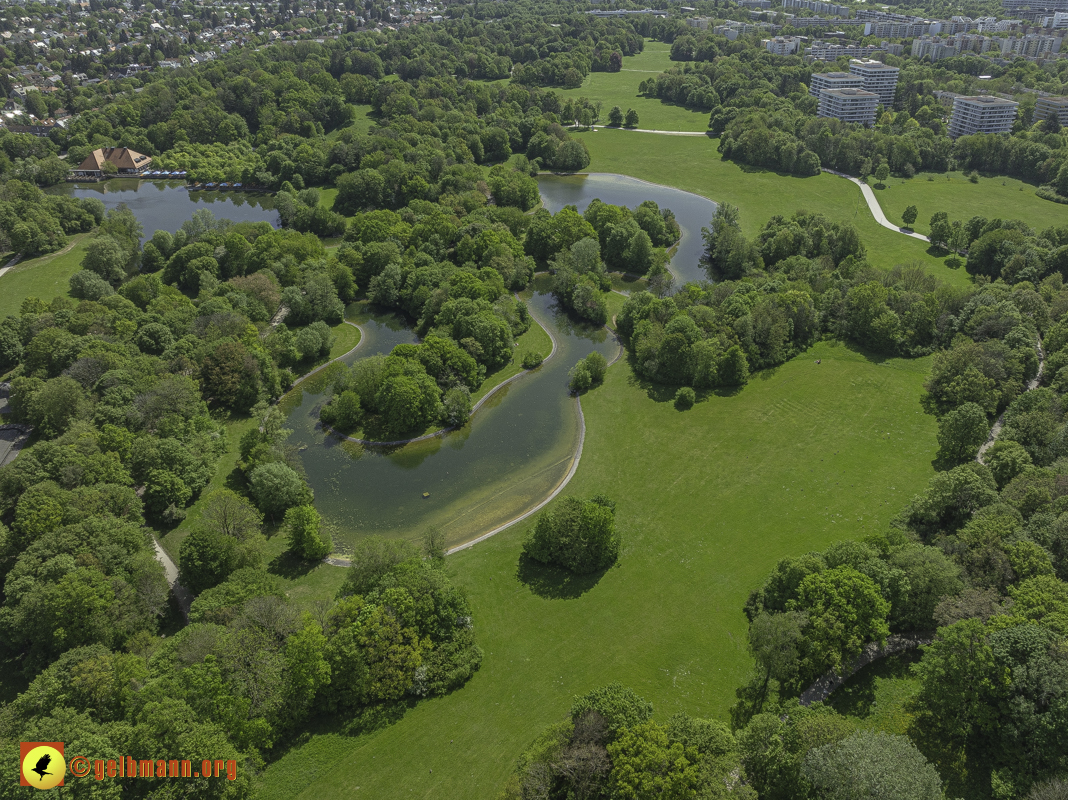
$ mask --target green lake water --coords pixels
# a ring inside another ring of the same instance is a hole
[[[109,210],[125,202],[142,224],[146,241],[157,230],[177,231],[198,209],[207,208],[219,219],[228,219],[235,222],[250,222],[267,221],[277,228],[281,221],[270,196],[252,193],[204,191],[189,191],[183,181],[151,180],[117,178],[94,183],[65,183],[49,189],[49,193],[64,194],[78,198],[95,198],[101,200]]]
[[[602,328],[576,322],[558,307],[548,291],[548,278],[540,277],[525,298],[535,318],[554,336],[558,346],[554,358],[495,393],[464,428],[426,441],[393,448],[364,447],[329,436],[318,425],[318,410],[327,399],[324,380],[311,380],[284,399],[293,444],[297,445],[319,509],[332,530],[337,551],[345,552],[357,538],[372,534],[417,539],[429,525],[443,530],[451,546],[468,541],[534,507],[559,485],[571,466],[579,440],[578,405],[567,389],[567,373],[577,361],[596,349],[610,359],[619,351],[614,337]],[[554,212],[567,203],[584,210],[592,199],[632,207],[651,199],[674,212],[684,233],[670,265],[680,283],[707,278],[700,264],[702,245],[699,229],[710,221],[716,204],[694,195],[620,176],[547,176],[538,180],[545,206]],[[143,225],[146,238],[159,228],[175,232],[199,208],[210,208],[218,218],[279,223],[269,197],[240,193],[190,192],[179,182],[118,179],[94,184],[66,184],[53,190],[79,197],[98,197],[109,209],[126,202]],[[417,341],[408,322],[394,314],[367,313],[355,319],[364,331],[360,346],[346,361],[389,352],[396,344]],[[626,292],[643,284],[619,279],[617,288]]]
[[[708,280],[708,275],[700,263],[704,247],[700,228],[709,226],[717,205],[708,199],[686,192],[621,175],[595,173],[560,176],[550,175],[538,177],[538,183],[544,207],[554,214],[565,205],[575,205],[581,214],[594,198],[613,205],[624,205],[633,209],[646,200],[655,201],[661,209],[668,208],[674,213],[682,231],[682,237],[669,265],[678,286],[688,282]]]
[[[534,316],[557,340],[556,354],[535,371],[523,375],[494,395],[464,428],[426,441],[393,448],[362,447],[323,433],[318,423],[318,409],[327,398],[314,387],[288,399],[290,443],[303,448],[302,460],[315,496],[315,504],[331,527],[337,551],[344,552],[355,538],[372,534],[415,539],[430,525],[444,531],[450,546],[470,540],[534,507],[558,485],[569,469],[579,440],[577,401],[567,391],[567,373],[576,361],[596,349],[610,359],[619,351],[614,339],[605,329],[576,323],[557,307],[541,278],[535,292],[525,297]],[[364,316],[356,320],[365,333],[354,358],[389,352],[398,343],[415,341],[409,329],[398,325],[396,316]]]

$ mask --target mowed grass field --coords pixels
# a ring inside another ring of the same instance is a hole
[[[919,215],[913,229],[926,235],[930,232],[930,219],[936,212],[945,211],[951,220],[958,219],[965,221],[976,215],[988,218],[1021,219],[1039,232],[1048,227],[1068,224],[1068,206],[1042,199],[1035,194],[1035,186],[1010,177],[979,177],[978,182],[973,184],[960,172],[917,174],[913,179],[891,178],[885,182],[886,189],[874,191],[888,219],[898,223],[906,206],[915,205]]]
[[[532,522],[521,524],[448,559],[448,569],[470,595],[477,641],[486,653],[482,668],[467,685],[445,697],[419,701],[399,722],[356,738],[323,729],[270,766],[257,785],[259,798],[425,797],[463,800],[494,797],[521,752],[545,725],[566,715],[574,696],[616,680],[632,686],[653,704],[661,721],[677,711],[723,719],[749,669],[743,602],[778,560],[881,529],[933,473],[930,463],[936,449],[934,419],[920,412],[919,399],[930,359],[874,361],[842,345],[822,343],[787,364],[756,376],[740,393],[707,396],[690,411],[679,413],[666,397],[637,382],[625,360],[610,368],[605,385],[582,397],[587,429],[581,464],[566,493],[586,496],[603,491],[615,500],[624,546],[618,565],[598,577],[568,582],[555,573],[520,568],[521,541]]]
[[[79,270],[91,234],[79,234],[70,237],[66,246],[57,252],[22,261],[0,277],[0,317],[19,314],[22,301],[31,295],[49,303],[55,296],[69,296],[69,277]],[[0,262],[0,266],[9,262],[14,255],[8,252]]]
[[[646,39],[644,51],[636,56],[623,57],[623,69],[619,73],[592,72],[578,89],[558,90],[562,97],[585,97],[592,101],[602,103],[599,124],[607,124],[609,111],[617,105],[625,112],[631,107],[639,113],[639,127],[654,130],[685,131],[706,131],[708,126],[708,113],[695,111],[656,99],[640,96],[638,89],[641,82],[669,69],[677,64],[669,59],[670,45]]]
[[[681,137],[613,130],[598,130],[582,134],[592,158],[587,171],[619,173],[692,192],[718,202],[726,202],[739,207],[741,227],[747,236],[755,236],[772,215],[789,216],[801,209],[822,213],[833,220],[851,222],[856,226],[868,250],[868,259],[873,265],[888,269],[903,263],[921,262],[938,278],[954,285],[966,285],[971,279],[963,270],[952,270],[944,266],[944,254],[935,257],[927,244],[882,227],[874,219],[863,198],[859,187],[849,181],[827,173],[809,177],[801,177],[748,167],[723,159],[717,149],[719,140],[702,137]]]

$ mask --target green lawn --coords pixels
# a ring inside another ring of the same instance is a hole
[[[59,295],[69,296],[69,277],[79,270],[90,234],[78,234],[70,238],[67,246],[57,252],[21,262],[0,278],[0,318],[9,315],[18,315],[22,301],[27,297],[34,296],[47,302]],[[0,264],[6,264],[14,255],[7,252]]]
[[[864,668],[831,695],[828,702],[836,711],[853,719],[862,728],[880,731],[895,735],[905,735],[914,716],[907,707],[919,687],[919,681],[911,675],[910,668],[920,658],[920,651],[916,650],[878,661]]]
[[[1021,219],[1037,230],[1066,224],[1068,220],[1068,207],[1038,197],[1035,193],[1035,186],[1010,177],[980,177],[974,185],[960,171],[941,174],[919,174],[911,179],[891,178],[885,182],[886,189],[874,191],[886,215],[892,221],[900,221],[901,214],[908,205],[916,205],[919,215],[913,229],[924,234],[930,233],[929,220],[933,214],[944,210],[951,219],[967,220],[977,215],[990,219],[997,218]]]
[[[772,215],[788,216],[800,209],[819,212],[837,221],[849,221],[856,225],[868,250],[869,262],[886,269],[902,263],[921,262],[940,279],[955,285],[967,285],[970,277],[962,270],[952,270],[944,266],[944,257],[931,256],[925,243],[884,228],[875,222],[857,186],[849,181],[826,173],[805,178],[752,168],[722,159],[717,149],[718,140],[701,137],[677,137],[610,130],[600,130],[582,134],[592,158],[588,171],[619,173],[689,191],[719,202],[727,202],[740,207],[742,227],[747,236],[754,236]]]
[[[936,445],[934,420],[921,412],[918,400],[930,360],[871,360],[842,345],[822,343],[782,367],[759,375],[739,393],[708,396],[685,414],[674,410],[668,390],[653,390],[638,383],[624,360],[610,370],[605,385],[583,397],[587,431],[581,464],[567,491],[585,497],[601,491],[614,498],[625,547],[618,565],[600,577],[564,582],[557,574],[520,568],[518,555],[529,521],[449,558],[448,569],[471,596],[477,640],[486,653],[482,668],[467,685],[446,697],[420,701],[398,722],[373,733],[351,738],[323,729],[268,768],[258,787],[260,798],[380,797],[493,798],[525,746],[548,723],[565,715],[574,695],[615,680],[630,684],[655,705],[660,720],[677,711],[723,718],[749,668],[742,603],[779,559],[884,528],[903,503],[927,482]]]
[[[593,72],[584,81],[580,88],[568,90],[559,90],[563,97],[585,97],[594,102],[601,101],[600,124],[607,124],[609,110],[618,105],[624,112],[631,107],[639,113],[639,127],[649,129],[679,131],[707,131],[709,115],[664,102],[654,98],[647,98],[639,95],[638,88],[640,83],[668,69],[676,63],[669,59],[670,45],[647,40],[644,51],[636,56],[624,58],[622,71],[617,73]]]

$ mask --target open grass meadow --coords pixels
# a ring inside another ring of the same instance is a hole
[[[742,229],[747,236],[755,236],[772,215],[788,216],[801,209],[818,212],[834,220],[853,222],[868,249],[868,259],[874,265],[889,269],[899,264],[921,262],[940,279],[954,285],[965,285],[971,280],[963,270],[952,270],[944,266],[945,254],[934,255],[927,244],[882,227],[873,218],[858,187],[849,181],[827,173],[805,178],[749,167],[723,159],[717,149],[719,140],[702,137],[678,137],[614,130],[599,130],[582,134],[592,158],[587,171],[618,173],[692,192],[718,202],[726,202],[739,207]]]
[[[91,234],[78,234],[70,237],[67,246],[54,253],[22,261],[0,277],[0,318],[9,315],[18,315],[23,299],[33,296],[48,302],[57,296],[69,296],[69,277],[79,270]],[[6,264],[14,255],[9,253],[4,255],[0,265]]]
[[[610,369],[605,385],[582,397],[587,429],[581,464],[566,492],[584,496],[604,492],[614,499],[625,548],[618,564],[603,574],[575,580],[521,561],[521,542],[532,520],[448,558],[448,569],[471,596],[477,640],[486,653],[482,668],[467,685],[447,696],[413,703],[401,720],[355,737],[324,726],[269,767],[258,786],[259,798],[377,797],[493,798],[519,755],[545,725],[565,716],[574,696],[619,679],[654,703],[659,720],[677,711],[723,719],[749,669],[742,604],[779,558],[825,547],[833,541],[880,530],[933,473],[930,463],[936,449],[934,420],[920,411],[919,398],[930,360],[872,359],[843,345],[822,343],[782,367],[757,375],[741,392],[708,395],[687,413],[674,410],[669,391],[640,384],[624,360]]]
[[[600,101],[602,105],[599,124],[607,124],[609,112],[613,106],[618,106],[625,112],[631,107],[639,113],[639,127],[654,130],[683,131],[705,131],[708,127],[708,114],[639,95],[638,88],[641,82],[669,69],[677,64],[669,59],[670,45],[646,39],[644,51],[636,56],[624,57],[622,70],[618,73],[592,72],[579,88],[559,91],[562,97],[585,97],[594,102]]]
[[[976,215],[988,218],[1021,219],[1036,230],[1068,224],[1068,206],[1042,199],[1035,194],[1036,186],[1010,177],[979,177],[977,182],[972,184],[962,172],[920,174],[911,179],[891,178],[885,182],[886,189],[874,191],[887,218],[894,222],[900,222],[902,212],[910,205],[916,205],[919,215],[913,229],[926,235],[930,232],[929,220],[936,212],[945,211],[951,220],[958,219],[965,221]]]

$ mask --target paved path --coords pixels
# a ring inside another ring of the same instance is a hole
[[[709,138],[709,134],[705,131],[693,132],[695,131],[672,131],[648,129],[622,128],[594,125],[590,130],[619,130],[638,133],[647,133],[672,136],[697,136]]]
[[[361,335],[360,340],[354,347],[342,355],[327,362],[305,374],[296,380],[285,394],[297,387],[301,383],[317,374],[328,367],[332,364],[345,358],[355,351],[362,345],[366,338],[365,334],[362,328],[357,324],[347,320],[343,320],[343,323],[359,329]]]
[[[999,436],[1003,428],[1004,418],[1004,413],[1003,411],[992,427],[988,440],[982,445],[976,456],[976,461],[985,464],[984,457],[989,448],[993,445]],[[1045,354],[1041,339],[1036,340],[1036,348],[1039,358],[1039,366],[1035,378],[1030,381],[1025,388],[1025,392],[1033,390],[1039,386],[1044,372],[1045,360]]]
[[[21,255],[17,255],[11,259],[4,267],[0,268],[0,278],[7,272],[15,266],[21,259]]]
[[[177,566],[154,536],[152,538],[157,560],[164,566],[166,579],[174,594],[184,617],[187,623],[189,619],[189,612],[193,597],[189,591],[178,582],[179,571]]]
[[[882,226],[886,228],[918,240],[926,242],[930,241],[928,237],[890,222],[886,217],[871,187],[859,179],[844,173],[825,168],[821,168],[823,172],[847,179],[859,186],[868,206],[876,221]]]

